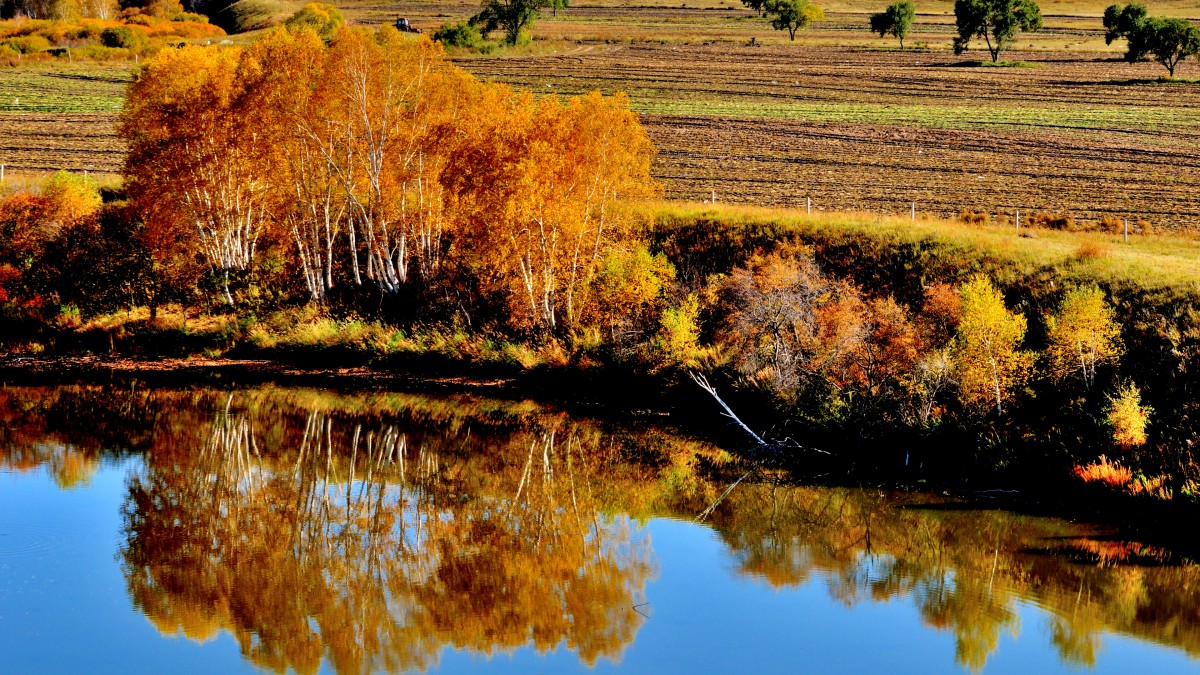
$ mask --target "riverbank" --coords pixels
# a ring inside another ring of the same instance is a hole
[[[687,377],[693,371],[703,372],[750,427],[834,452],[838,462],[809,472],[880,484],[943,486],[962,493],[1015,487],[1047,494],[1079,487],[1078,470],[1119,465],[1118,479],[1085,488],[1148,500],[1194,501],[1200,469],[1190,451],[1198,412],[1190,366],[1200,355],[1200,242],[1185,233],[1155,234],[1060,230],[1051,218],[1031,218],[1018,230],[1000,222],[963,222],[651,202],[635,213],[648,253],[621,257],[599,271],[605,319],[537,335],[469,314],[428,315],[407,295],[389,305],[364,286],[319,304],[299,304],[296,298],[243,298],[237,306],[168,304],[97,313],[47,303],[34,312],[10,303],[3,328],[4,376],[27,382],[134,380],[170,385],[200,382],[275,383],[338,388],[400,388],[519,397],[603,416],[670,416],[681,424],[744,446],[746,440],[720,418],[716,404]],[[959,324],[964,288],[995,287],[994,313],[1027,327],[1013,346],[1025,370],[1004,381],[1003,406],[969,399],[963,364],[971,355]],[[1099,297],[1118,339],[1084,379],[1054,371],[1052,325],[1070,291],[1085,290]],[[1110,420],[1113,391],[1135,387],[1150,414],[1141,445],[1115,444]],[[808,303],[781,335],[755,318],[780,297],[785,308]],[[781,374],[770,350],[796,354],[791,372]],[[929,355],[946,354],[940,381],[930,379]],[[798,468],[814,462],[780,443]],[[805,286],[769,288],[772,277]]]
[[[464,402],[528,401],[551,413],[556,411],[620,427],[632,424],[717,444],[741,460],[716,472],[731,484],[746,470],[761,472],[743,483],[748,487],[760,483],[794,486],[823,486],[938,495],[938,503],[916,507],[923,511],[963,512],[1001,510],[1038,517],[1062,518],[1112,528],[1112,536],[1171,550],[1182,560],[1200,560],[1200,547],[1190,535],[1190,524],[1200,517],[1200,506],[1190,500],[1165,500],[1129,495],[1055,476],[1021,483],[999,482],[985,476],[954,476],[922,473],[916,466],[867,466],[841,451],[832,456],[799,451],[789,456],[767,456],[756,451],[742,429],[720,414],[718,404],[694,385],[645,380],[626,398],[609,389],[588,387],[588,397],[570,395],[587,374],[565,370],[522,377],[484,377],[461,372],[403,372],[362,365],[321,368],[271,360],[193,358],[141,360],[122,357],[5,357],[0,357],[0,388],[93,385],[125,390],[182,390],[278,388],[332,392],[343,397],[369,393],[423,395]]]

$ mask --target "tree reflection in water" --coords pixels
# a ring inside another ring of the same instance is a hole
[[[1162,644],[1181,647],[1192,657],[1200,656],[1200,571],[1194,564],[1171,564],[1168,552],[1130,543],[1106,541],[1099,531],[1050,519],[1030,517],[997,510],[971,510],[928,496],[842,488],[750,486],[714,512],[712,523],[733,550],[742,572],[780,586],[804,584],[819,572],[826,580],[832,596],[850,607],[865,600],[880,602],[912,596],[927,626],[954,632],[957,663],[972,670],[982,669],[1005,633],[1016,637],[1022,629],[1016,607],[1020,599],[1032,601],[1049,612],[1049,635],[1064,663],[1094,666],[1101,634],[1106,631],[1121,632]]]
[[[428,668],[446,647],[487,655],[530,645],[541,651],[568,648],[586,663],[620,659],[644,620],[635,610],[658,571],[649,540],[636,523],[653,516],[690,518],[708,506],[740,470],[712,446],[653,428],[607,428],[523,403],[383,394],[344,395],[274,388],[227,392],[64,387],[51,389],[0,389],[0,469],[26,471],[45,467],[63,487],[80,483],[113,453],[140,452],[142,468],[129,478],[121,559],[134,603],[162,631],[204,641],[225,630],[235,636],[247,658],[268,669],[313,672],[324,662],[340,672]],[[994,510],[976,510],[929,494],[744,482],[713,510],[705,524],[717,531],[734,557],[736,573],[783,589],[819,581],[845,606],[903,598],[915,604],[926,626],[954,634],[956,661],[968,669],[981,669],[1007,634],[1042,640],[1039,626],[1021,626],[1018,603],[1036,603],[1047,620],[1044,633],[1066,664],[1095,665],[1104,633],[1121,633],[1200,655],[1200,568],[1161,549],[1105,538],[1104,530]]]
[[[268,669],[314,672],[325,658],[340,672],[416,669],[432,666],[444,645],[485,654],[529,644],[544,652],[563,644],[590,665],[600,658],[618,660],[642,621],[634,609],[655,571],[648,540],[634,532],[627,518],[598,514],[583,434],[567,425],[515,431],[482,442],[499,442],[488,453],[512,456],[523,449],[519,470],[478,476],[461,460],[481,442],[470,434],[439,436],[391,422],[363,422],[314,408],[301,420],[273,409],[239,409],[232,395],[209,427],[156,446],[142,473],[132,479],[125,511],[128,540],[122,552],[133,602],[163,631],[205,640],[221,629],[234,633],[247,657]]]

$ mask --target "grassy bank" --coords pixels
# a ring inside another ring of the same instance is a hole
[[[545,399],[602,401],[615,406],[712,410],[686,380],[686,370],[705,370],[753,426],[770,429],[786,418],[793,432],[840,453],[852,470],[912,480],[1063,484],[1077,467],[1107,455],[1132,469],[1125,490],[1152,498],[1193,496],[1197,470],[1190,451],[1194,416],[1191,365],[1200,355],[1200,241],[1183,234],[1120,234],[1017,227],[1012,223],[975,224],[918,217],[914,219],[676,203],[643,205],[639,214],[651,247],[675,267],[675,296],[711,294],[725,276],[782,241],[800,242],[825,274],[851,282],[868,298],[890,298],[917,313],[933,285],[957,286],[980,274],[992,280],[1003,293],[1007,306],[1029,320],[1023,346],[1033,355],[1047,348],[1046,320],[1070,288],[1099,287],[1112,303],[1124,347],[1123,357],[1100,370],[1097,386],[1088,388],[1036,374],[1022,383],[1002,413],[972,411],[950,399],[943,402],[940,423],[866,426],[843,408],[829,408],[826,390],[782,391],[739,369],[737,348],[719,335],[720,307],[712,304],[701,313],[701,350],[689,361],[664,362],[644,347],[614,348],[588,332],[532,341],[494,330],[435,323],[404,325],[327,306],[249,307],[225,314],[175,306],[131,309],[83,319],[70,308],[43,322],[10,323],[5,343],[10,354],[37,356],[100,354],[150,359],[171,357],[263,359],[305,367],[365,366],[377,371],[507,378]],[[1153,412],[1148,442],[1137,448],[1114,448],[1103,415],[1111,387],[1135,381]]]

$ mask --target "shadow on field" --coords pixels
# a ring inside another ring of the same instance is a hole
[[[1110,86],[1115,87],[1149,85],[1184,86],[1191,86],[1200,85],[1200,80],[1160,77],[1158,78],[1132,78],[1106,81],[1088,80],[1060,80],[1048,81],[1047,84],[1058,86]]]

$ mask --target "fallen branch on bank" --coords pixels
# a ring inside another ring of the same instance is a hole
[[[754,439],[756,445],[749,453],[752,464],[748,470],[724,490],[718,498],[703,511],[695,517],[694,521],[698,522],[706,519],[725,498],[743,481],[761,469],[765,462],[783,457],[787,451],[802,451],[813,452],[825,455],[833,455],[829,451],[809,446],[802,445],[790,439],[774,442],[766,440],[742,421],[719,395],[713,385],[701,374],[690,371],[689,375],[694,382],[716,400],[723,410],[722,414],[730,419]]]

